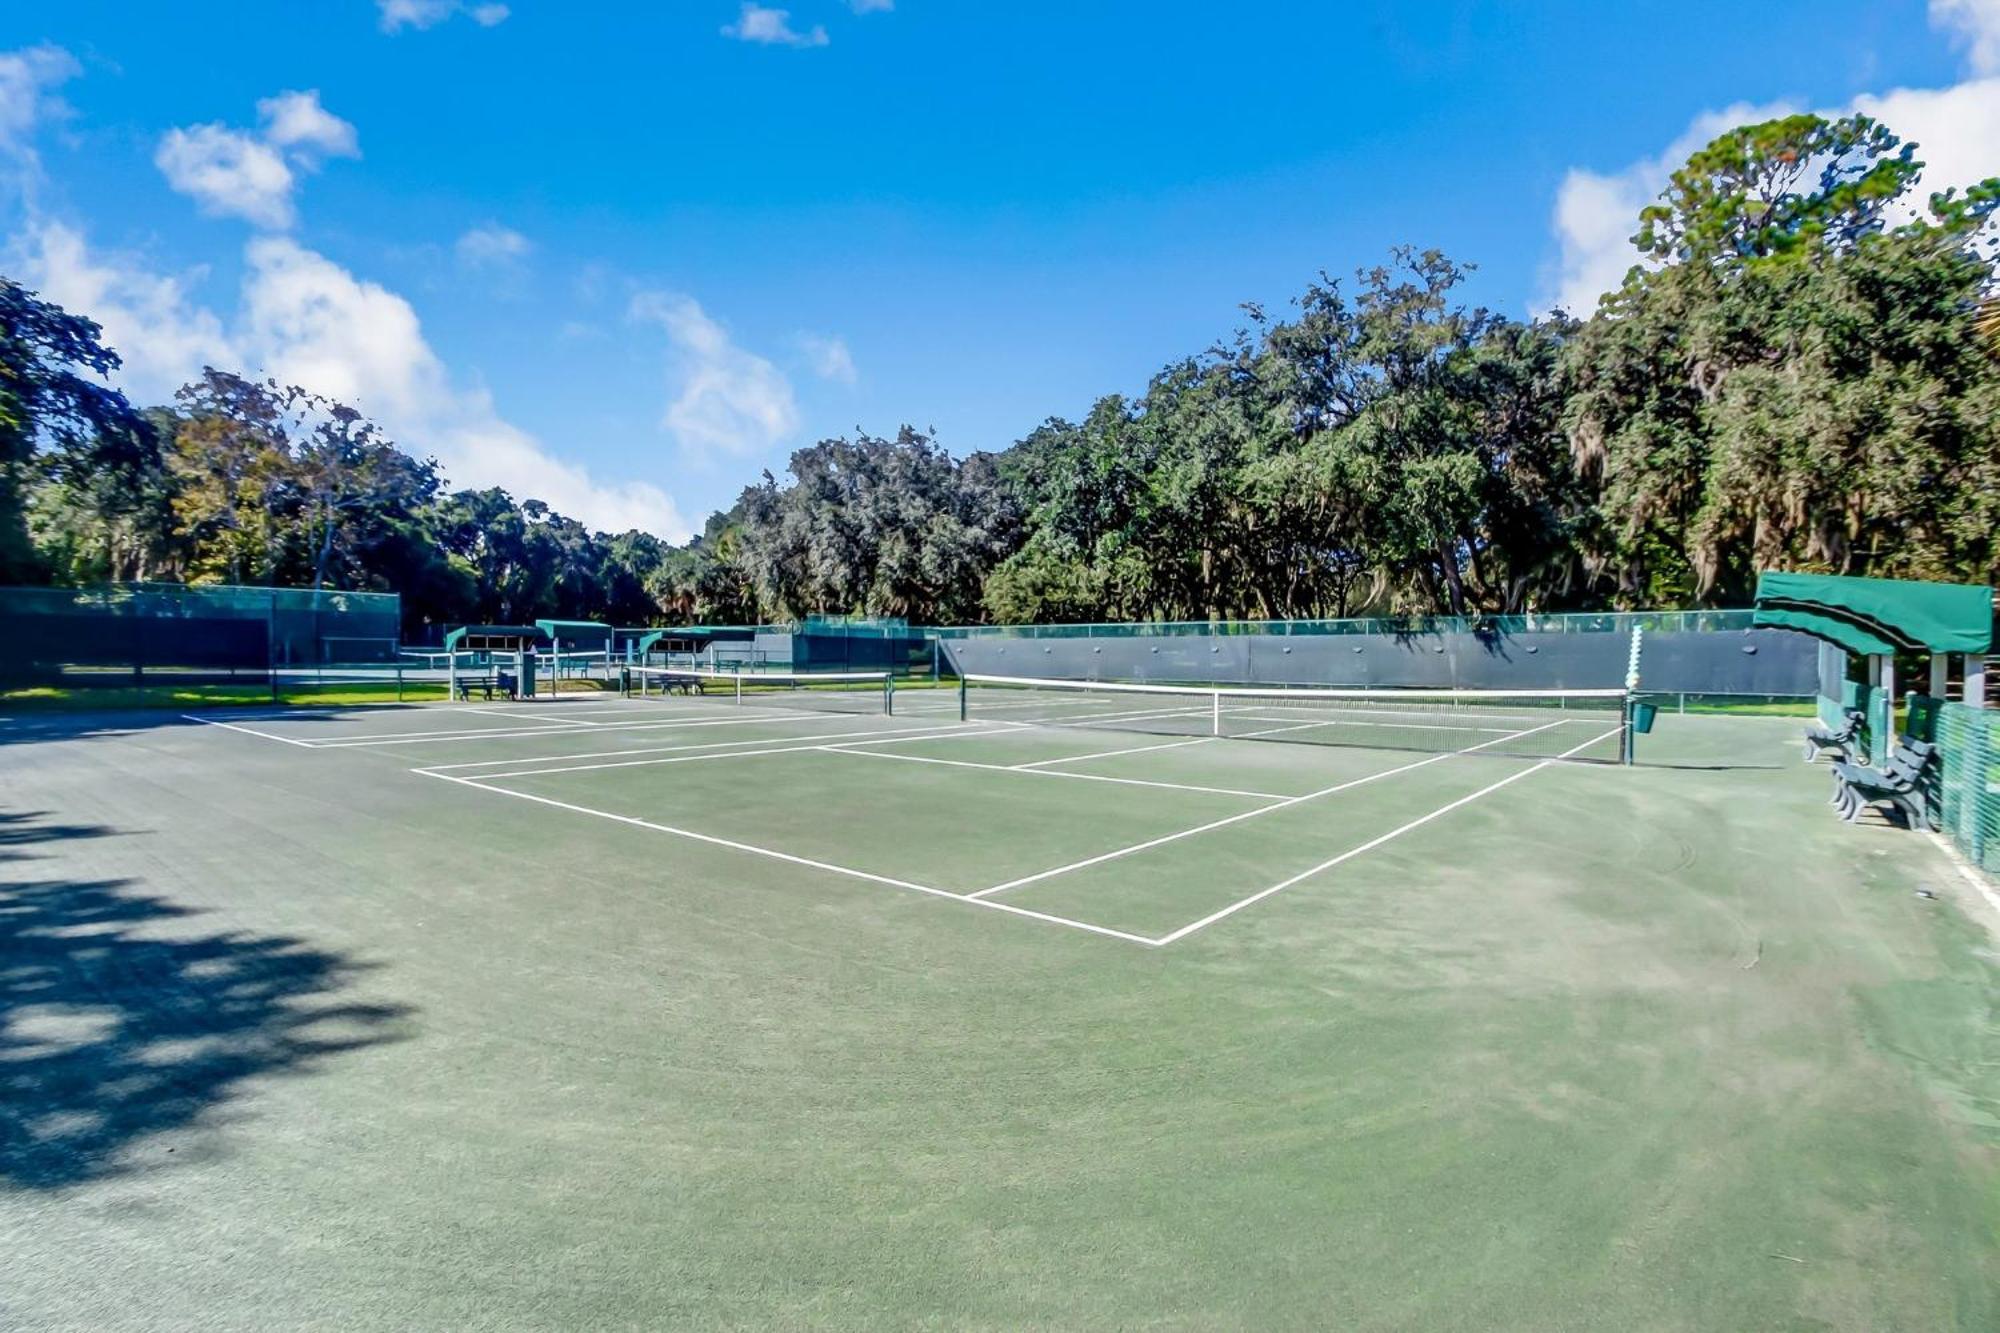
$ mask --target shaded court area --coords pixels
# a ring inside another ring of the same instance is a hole
[[[659,1324],[1576,1327],[1991,1327],[2000,1283],[1992,906],[1930,839],[1886,826],[1836,827],[1789,718],[1663,715],[1628,768],[1571,717],[1576,753],[1508,742],[1549,719],[1436,744],[1324,744],[1038,711],[968,710],[952,690],[905,688],[878,711],[742,692],[42,721],[0,727],[0,809],[20,812],[5,871],[8,1136],[0,1241],[22,1258],[0,1299],[23,1324]],[[1254,707],[1241,728],[1347,726]]]

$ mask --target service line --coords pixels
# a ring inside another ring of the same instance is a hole
[[[1448,813],[1570,757],[1621,732],[1622,726],[1585,742],[1557,756],[1539,761],[1529,767],[1510,774],[1476,791],[1452,801],[1354,848],[1339,854],[1159,938],[1156,943],[1165,946],[1216,923],[1249,906],[1417,829]]]
[[[1131,855],[1281,810],[1479,750],[1506,740],[1516,739],[1556,726],[1559,722],[1460,749],[1438,754],[1406,764],[1350,780],[1207,823],[978,890],[972,896],[982,898]]]
[[[523,792],[488,785],[482,780],[422,770],[411,771],[479,790],[670,835],[838,875],[946,899],[1150,947],[1158,947],[1158,940],[1058,915],[1026,909],[1009,904],[983,901],[936,887],[792,854],[769,848]]]

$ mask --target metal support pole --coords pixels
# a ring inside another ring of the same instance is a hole
[[[1894,659],[1889,655],[1882,655],[1878,658],[1880,674],[1880,706],[1882,719],[1883,753],[1884,758],[1893,751],[1896,743],[1895,728],[1896,685]]]
[[[1932,698],[1942,701],[1947,698],[1949,670],[1949,654],[1941,653],[1933,653],[1930,658],[1929,683],[1929,693]]]
[[[1984,708],[1986,704],[1985,679],[1985,659],[1983,655],[1965,654],[1963,660],[1963,701],[1967,707]]]

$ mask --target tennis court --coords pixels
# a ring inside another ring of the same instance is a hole
[[[735,851],[767,872],[787,866],[981,909],[1024,924],[1075,930],[1130,944],[1165,947],[1482,801],[1500,811],[1546,798],[1514,787],[1556,763],[1617,763],[1626,734],[1617,691],[1477,693],[1208,690],[973,677],[961,688],[894,690],[886,673],[789,675],[643,669],[627,698],[458,708],[444,727],[368,717],[353,723],[278,717],[262,723],[189,715],[255,740],[359,755],[462,788],[468,797],[538,806],[537,819],[594,819]]]
[[[1687,1327],[1990,1327],[1996,1317],[1992,907],[1927,838],[1833,822],[1792,718],[1674,715],[1634,738],[1622,696],[1347,699],[1309,692],[1129,691],[994,679],[951,686],[711,672],[535,701],[16,719],[0,726],[16,986],[9,1068],[65,1098],[7,1143],[0,1240],[20,1260],[5,1301],[29,1322],[110,1323],[140,1293],[159,1321],[261,1326],[328,1309],[359,1325]]]

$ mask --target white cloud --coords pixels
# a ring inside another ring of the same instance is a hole
[[[850,7],[855,14],[862,15],[879,12],[888,12],[894,9],[894,0],[850,0]]]
[[[408,450],[437,457],[454,486],[501,486],[520,499],[536,498],[594,528],[616,532],[635,527],[680,541],[691,531],[669,495],[651,482],[603,483],[503,418],[485,388],[458,386],[424,336],[417,313],[402,296],[352,274],[287,237],[263,236],[248,242],[240,308],[230,323],[199,303],[190,290],[203,275],[161,276],[134,255],[91,253],[81,232],[59,222],[33,222],[8,244],[7,267],[49,300],[98,320],[125,364],[114,380],[141,403],[163,402],[208,364],[304,387],[346,401],[373,418]]]
[[[815,25],[808,31],[802,32],[791,27],[789,10],[763,7],[752,0],[744,0],[737,23],[721,28],[722,35],[750,43],[806,48],[827,46],[829,39],[823,26]]]
[[[459,262],[470,268],[502,267],[512,265],[525,258],[532,249],[532,245],[524,235],[494,221],[471,229],[459,236],[454,248]]]
[[[790,382],[769,361],[735,346],[727,332],[691,298],[679,294],[651,292],[638,295],[629,307],[632,319],[660,325],[668,334],[677,389],[661,423],[685,449],[700,452],[717,451],[741,455],[762,452],[797,430],[801,419]]]
[[[105,343],[119,353],[124,363],[118,381],[141,405],[163,403],[204,365],[230,366],[242,359],[218,316],[191,301],[188,290],[205,276],[201,270],[180,277],[156,273],[134,254],[92,254],[82,234],[64,223],[38,220],[9,240],[6,265],[26,285],[66,310],[87,315],[102,326]]]
[[[47,44],[0,53],[0,157],[14,160],[32,170],[35,161],[33,135],[42,122],[67,115],[67,107],[51,90],[82,72],[76,60],[62,48]]]
[[[433,27],[460,13],[464,13],[481,27],[494,27],[508,18],[511,11],[505,3],[485,3],[467,4],[460,0],[376,0],[379,13],[379,26],[384,33],[395,33],[406,27],[421,30]]]
[[[1856,113],[1876,118],[1907,142],[1915,142],[1925,170],[1906,200],[1905,217],[1924,209],[1932,192],[1968,186],[2000,173],[2000,76],[2000,24],[2000,0],[1932,0],[1930,12],[1933,25],[1951,30],[1967,50],[1968,62],[1977,77],[1940,89],[1902,89],[1859,95],[1845,106],[1820,111],[1829,118]],[[1740,105],[1703,113],[1662,153],[1609,173],[1573,168],[1559,187],[1553,219],[1558,255],[1544,281],[1538,308],[1561,306],[1578,315],[1589,315],[1601,294],[1615,289],[1640,257],[1628,238],[1637,231],[1639,210],[1655,200],[1671,175],[1697,149],[1728,128],[1798,111],[1796,104]]]
[[[425,339],[415,310],[400,295],[362,279],[286,237],[263,237],[249,243],[243,317],[245,340],[262,354],[261,373],[331,395],[368,413],[408,447],[434,452],[455,485],[502,486],[520,499],[536,498],[592,527],[615,531],[636,527],[679,541],[690,531],[668,494],[648,482],[600,483],[580,466],[555,458],[534,437],[503,419],[484,388],[458,389]]]
[[[1638,229],[1640,211],[1657,197],[1673,173],[1695,151],[1729,128],[1789,114],[1797,108],[1783,103],[1760,105],[1740,103],[1701,115],[1658,155],[1606,174],[1573,167],[1558,189],[1554,220],[1559,250],[1553,273],[1545,275],[1541,308],[1561,307],[1579,316],[1589,316],[1601,294],[1617,289],[1628,270],[1642,258],[1629,239]]]
[[[153,160],[173,189],[194,199],[205,214],[238,216],[264,227],[284,229],[295,220],[290,196],[296,180],[282,153],[262,141],[217,123],[169,130],[162,138]]]
[[[842,338],[805,333],[798,336],[798,342],[813,373],[821,378],[851,385],[857,381],[857,371],[850,350]]]
[[[1951,31],[1956,44],[1966,48],[1968,64],[1974,73],[1984,75],[2000,73],[2000,0],[1930,0],[1931,25]]]
[[[258,112],[265,125],[264,137],[272,146],[291,150],[303,160],[334,156],[356,158],[360,156],[357,133],[353,124],[324,110],[316,90],[287,91],[258,102]]]
[[[359,157],[358,137],[352,124],[324,110],[316,90],[282,92],[257,104],[264,127],[261,137],[216,123],[171,129],[162,138],[153,159],[173,189],[194,199],[205,214],[241,217],[265,229],[286,230],[296,221],[292,197],[300,171],[316,170],[322,158],[330,156]]]
[[[1914,211],[1926,207],[1930,193],[1950,187],[1964,188],[2000,173],[2000,77],[1987,77],[1936,90],[1900,89],[1857,97],[1851,109],[1879,120],[1907,141],[1918,144],[1916,157],[1926,165],[1916,189],[1908,196]]]

